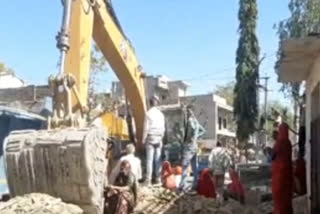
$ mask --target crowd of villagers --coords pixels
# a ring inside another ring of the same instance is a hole
[[[304,157],[305,132],[305,128],[301,127],[299,131],[299,154],[297,160],[292,161],[292,145],[289,139],[289,127],[287,123],[283,122],[280,124],[275,124],[273,133],[273,137],[275,141],[272,151],[271,174],[272,172],[272,196],[274,203],[274,214],[292,214],[292,200],[295,195],[302,195],[306,194],[306,173]],[[114,185],[106,187],[105,192],[106,203],[107,205],[106,213],[110,213],[123,214],[132,213],[138,201],[138,182],[131,170],[130,162],[122,160],[119,173],[115,180]],[[201,171],[197,183],[196,190],[198,194],[208,198],[216,198],[219,194],[218,189],[220,180],[215,175],[211,168],[206,168]],[[229,167],[229,172],[231,183],[227,185],[224,195],[235,199],[244,204],[246,200],[246,189],[241,181],[237,172],[233,167]],[[182,171],[181,167],[177,167],[173,168],[169,162],[165,161],[162,167],[162,185],[171,190],[176,190],[178,187],[175,177],[181,175]]]

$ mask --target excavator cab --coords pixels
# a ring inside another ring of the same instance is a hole
[[[103,213],[104,200],[103,195],[104,186],[106,183],[107,161],[106,157],[108,145],[107,144],[109,136],[107,129],[112,132],[112,135],[117,136],[114,132],[123,131],[111,129],[110,121],[116,119],[111,114],[105,115],[102,119],[104,127],[91,126],[86,121],[91,43],[93,39],[109,63],[124,87],[132,112],[135,122],[138,145],[141,145],[143,122],[146,109],[142,67],[138,62],[133,47],[123,32],[112,7],[111,1],[97,0],[63,0],[63,16],[61,29],[57,36],[57,46],[61,52],[59,73],[49,78],[49,85],[53,93],[53,114],[48,119],[48,130],[31,130],[13,131],[4,141],[4,155],[6,174],[11,198],[33,192],[46,193],[52,196],[61,198],[65,202],[79,205],[85,213],[96,214]]]

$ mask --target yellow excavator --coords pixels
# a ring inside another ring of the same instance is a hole
[[[144,118],[146,110],[146,103],[144,87],[144,74],[129,40],[125,35],[117,19],[110,0],[62,0],[63,8],[62,26],[57,36],[57,46],[61,53],[59,74],[49,77],[49,85],[53,92],[53,114],[48,120],[48,130],[28,130],[11,132],[4,142],[4,154],[5,166],[9,190],[12,197],[34,192],[46,193],[55,197],[59,197],[65,202],[79,205],[85,213],[96,214],[103,214],[103,191],[105,183],[107,164],[106,156],[108,135],[104,127],[91,126],[87,124],[86,118],[91,47],[93,39],[105,57],[116,74],[125,90],[135,122],[138,145],[141,145]],[[105,126],[112,128],[110,121],[116,119],[114,115],[104,115],[102,119]],[[119,137],[122,133],[113,133]]]

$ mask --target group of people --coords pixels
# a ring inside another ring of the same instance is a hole
[[[198,163],[198,147],[197,140],[206,132],[194,115],[192,106],[187,106],[184,136],[182,144],[182,166],[174,168],[171,166],[170,162],[161,160],[162,146],[162,142],[165,132],[165,119],[163,114],[157,107],[159,100],[155,95],[150,101],[150,108],[145,117],[143,140],[146,153],[146,170],[143,185],[148,186],[152,184],[161,184],[166,188],[181,192],[192,190],[205,197],[216,198],[223,203],[226,195],[244,203],[245,201],[245,189],[234,167],[234,164],[227,150],[218,142],[216,146],[211,153],[208,167],[199,172]],[[303,158],[304,154],[302,148],[294,167],[292,161],[292,147],[289,138],[289,127],[286,123],[282,122],[275,127],[273,134],[275,142],[274,147],[265,152],[268,156],[272,165],[272,192],[274,203],[274,214],[293,214],[292,201],[293,193],[301,194],[305,194],[306,190],[305,163]],[[138,180],[142,180],[143,176],[140,159],[135,156],[135,147],[132,143],[126,146],[126,155],[122,157],[118,163],[113,169],[109,177],[109,184],[105,191],[106,205],[107,209],[106,213],[126,214],[132,212],[137,202],[137,198]],[[193,180],[192,185],[188,185],[187,181],[190,165],[193,173]],[[231,182],[227,187],[226,192],[224,188],[226,171],[230,177]],[[180,175],[180,180],[175,178]],[[306,137],[300,136],[301,140]]]
[[[109,184],[105,192],[107,213],[115,213],[119,214],[126,213],[130,213],[134,208],[137,202],[137,195],[138,181],[145,180],[141,185],[148,186],[152,184],[161,184],[166,188],[180,192],[185,192],[190,190],[195,191],[206,197],[218,198],[222,199],[225,173],[230,170],[232,182],[228,188],[230,193],[238,193],[242,186],[239,187],[239,179],[234,170],[230,169],[231,161],[226,151],[218,141],[216,148],[211,152],[208,168],[204,169],[200,172],[198,166],[198,147],[197,140],[205,133],[205,129],[201,126],[194,114],[193,107],[190,105],[186,107],[186,116],[182,146],[182,162],[181,167],[175,167],[174,169],[168,161],[162,162],[161,156],[163,143],[162,143],[165,132],[165,119],[164,114],[158,109],[159,99],[154,95],[150,101],[150,108],[146,114],[144,124],[143,143],[145,147],[146,157],[146,170],[144,176],[142,172],[141,161],[135,154],[135,147],[132,143],[126,146],[126,155],[122,156],[109,175]],[[190,186],[187,181],[190,165],[193,176],[193,181]],[[239,194],[234,194],[237,199]]]
[[[154,183],[157,184],[161,183],[161,174],[162,164],[161,158],[162,144],[163,138],[165,134],[165,118],[163,114],[157,107],[159,100],[157,96],[153,96],[150,102],[150,108],[147,112],[144,125],[144,129],[143,142],[145,146],[146,150],[146,174],[145,178],[144,185],[149,186],[152,182],[152,175],[155,175],[154,179]],[[202,136],[205,132],[204,128],[200,124],[196,118],[193,112],[193,108],[190,104],[186,109],[186,117],[184,135],[182,146],[182,174],[180,183],[177,185],[179,190],[183,191],[187,189],[186,181],[188,174],[189,165],[191,165],[192,171],[194,176],[193,189],[197,188],[196,187],[196,183],[198,174],[197,159],[198,149],[197,142],[198,138]],[[168,165],[168,163],[164,163],[167,171],[172,171]]]

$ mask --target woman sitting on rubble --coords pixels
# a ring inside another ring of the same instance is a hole
[[[202,170],[199,177],[197,187],[197,191],[199,195],[209,198],[216,198],[216,187],[212,169],[208,168],[207,168],[203,170]]]
[[[137,183],[136,179],[134,175],[131,171],[131,167],[129,161],[121,161],[120,171],[115,181],[114,185],[107,187],[105,193],[105,214],[127,214],[132,213],[136,205],[137,201]]]

